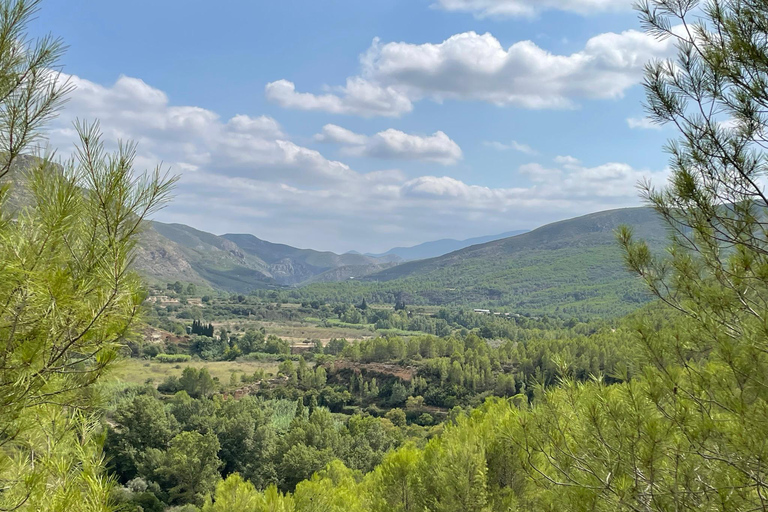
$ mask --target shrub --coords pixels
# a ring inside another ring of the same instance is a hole
[[[155,360],[156,360],[162,363],[172,363],[187,362],[191,360],[191,356],[187,354],[167,354],[163,353],[155,356]]]

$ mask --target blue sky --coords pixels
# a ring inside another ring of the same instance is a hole
[[[628,0],[414,0],[238,2],[165,1],[99,2],[47,0],[31,28],[33,36],[51,31],[70,46],[62,62],[76,89],[61,116],[50,126],[50,143],[66,154],[74,139],[71,123],[74,118],[100,119],[108,147],[119,137],[139,141],[138,169],[151,168],[160,161],[182,176],[173,203],[156,218],[218,233],[247,232],[268,240],[317,249],[375,251],[446,237],[463,238],[524,228],[603,209],[638,205],[635,183],[644,176],[662,184],[667,160],[661,148],[673,131],[649,127],[643,119],[642,65],[649,59],[671,56],[672,44],[644,35]]]

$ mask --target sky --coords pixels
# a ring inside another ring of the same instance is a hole
[[[640,205],[636,183],[645,179],[662,186],[668,173],[664,142],[676,135],[671,128],[655,126],[644,117],[642,79],[645,62],[674,55],[673,43],[644,34],[630,0],[294,0],[270,1],[135,0],[131,2],[45,1],[29,30],[32,37],[52,33],[69,46],[62,60],[63,74],[75,87],[60,115],[47,128],[48,143],[63,156],[70,154],[76,139],[74,120],[99,120],[107,148],[115,148],[118,140],[138,142],[137,171],[162,167],[181,176],[171,204],[155,216],[156,220],[181,223],[218,234],[247,232],[269,241],[322,250],[376,252],[442,238],[460,239],[540,226],[550,222],[602,210]]]

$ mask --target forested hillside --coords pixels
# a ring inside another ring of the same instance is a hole
[[[439,257],[397,264],[385,258],[377,259],[357,254],[337,254],[296,248],[264,241],[250,235],[225,235],[220,237],[185,226],[153,223],[140,248],[137,268],[156,282],[179,280],[193,282],[222,290],[244,293],[257,289],[299,284],[306,287],[288,292],[294,297],[334,302],[367,301],[392,304],[399,299],[412,304],[503,308],[511,312],[568,316],[619,316],[631,311],[650,299],[636,279],[626,272],[616,240],[618,226],[627,225],[657,248],[666,241],[666,231],[651,209],[637,208],[602,212],[547,225],[527,233],[468,247]]]
[[[404,263],[353,282],[310,286],[297,292],[303,297],[316,297],[331,301],[350,300],[392,303],[401,299],[413,304],[457,305],[495,307],[518,313],[549,314],[568,316],[618,316],[628,313],[651,298],[640,282],[626,270],[616,238],[618,228],[623,225],[631,226],[638,237],[648,240],[652,247],[661,247],[667,240],[667,232],[655,212],[647,207],[602,212],[551,224],[521,235],[470,247],[438,258]]]

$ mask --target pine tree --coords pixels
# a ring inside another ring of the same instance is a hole
[[[136,146],[124,143],[115,155],[104,152],[97,124],[77,124],[80,141],[73,158],[59,166],[46,157],[18,159],[38,137],[40,127],[54,114],[70,87],[57,74],[57,61],[64,45],[50,36],[33,42],[26,37],[27,24],[37,9],[37,1],[5,0],[0,1],[0,177],[10,178],[0,188],[0,308],[0,433],[0,510],[107,510],[110,482],[103,473],[95,410],[100,397],[94,384],[112,366],[141,309],[140,278],[129,269],[144,219],[164,203],[173,181],[156,172],[138,178],[132,170]],[[28,201],[22,205],[10,203],[13,188]]]

